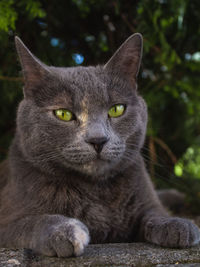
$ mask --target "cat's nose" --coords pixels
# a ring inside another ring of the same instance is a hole
[[[104,144],[108,142],[108,138],[106,137],[100,137],[96,138],[90,138],[86,140],[86,142],[92,145],[93,145],[93,146],[97,153],[100,153],[102,151]]]

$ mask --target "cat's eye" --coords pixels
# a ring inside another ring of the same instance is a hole
[[[54,110],[54,112],[55,116],[61,120],[66,121],[71,121],[73,118],[73,113],[66,109],[56,109],[58,110]]]
[[[109,109],[108,113],[109,117],[111,117],[115,118],[120,116],[123,115],[123,114],[125,110],[125,105],[119,104],[117,104],[113,106]]]

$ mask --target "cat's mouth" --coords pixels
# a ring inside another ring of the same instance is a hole
[[[102,154],[97,154],[96,157],[97,158],[93,160],[96,161],[102,161],[100,162],[104,161],[108,162],[109,160],[108,159],[104,159],[101,155]]]
[[[114,157],[113,159],[112,155],[98,153],[96,154],[87,154],[86,158],[85,156],[80,156],[80,152],[75,156],[70,158],[66,157],[66,160],[63,162],[66,167],[80,172],[87,175],[95,177],[104,175],[108,172],[119,162],[119,157]]]
[[[111,160],[103,158],[101,155],[97,154],[96,157],[83,160],[79,161],[76,161],[70,162],[76,165],[83,165],[92,164],[99,163],[97,164],[102,163],[107,163],[111,162]]]
[[[64,159],[63,164],[68,168],[72,169],[88,174],[96,173],[101,174],[106,172],[113,168],[120,161],[123,156],[124,151],[124,147],[117,146],[111,149],[105,149],[101,152],[99,153],[95,153],[95,151],[81,150],[69,149],[63,150],[63,155]]]
[[[78,170],[84,173],[91,174],[94,172],[95,173],[101,173],[106,169],[108,170],[113,165],[113,161],[111,161],[111,159],[104,157],[100,154],[97,154],[90,157],[84,158],[79,158],[73,159],[75,158],[66,159],[65,163],[63,164],[67,167],[69,167],[75,170]]]

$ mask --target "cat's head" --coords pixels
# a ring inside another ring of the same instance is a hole
[[[71,67],[65,68],[48,66],[39,61],[28,49],[17,36],[16,45],[24,76],[24,99],[19,105],[17,121],[17,134],[21,150],[29,162],[46,172],[54,171],[60,167],[77,171],[88,176],[97,177],[106,177],[115,170],[122,170],[127,166],[133,164],[136,156],[143,144],[146,129],[147,115],[146,106],[143,100],[138,94],[136,81],[141,61],[142,47],[142,38],[140,34],[134,34],[128,38],[104,66],[88,67]]]

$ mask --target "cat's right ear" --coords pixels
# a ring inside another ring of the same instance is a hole
[[[24,96],[27,97],[32,97],[34,94],[34,88],[36,89],[39,85],[44,80],[49,76],[50,72],[47,66],[34,56],[24,44],[19,37],[15,37],[15,43],[17,51],[20,61],[22,67],[22,71],[23,73],[25,86],[24,87]]]
[[[132,84],[135,84],[139,70],[141,62],[143,45],[143,39],[141,34],[138,33],[134,33],[136,34],[131,35],[120,47],[114,54],[104,67],[104,69],[108,71],[109,72],[114,73],[120,76],[121,76],[127,80]]]

